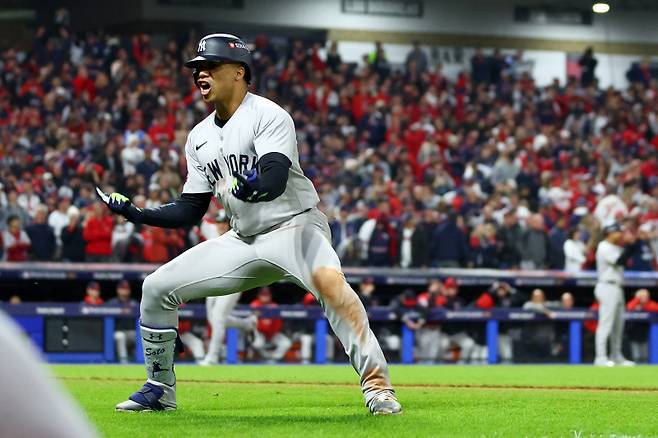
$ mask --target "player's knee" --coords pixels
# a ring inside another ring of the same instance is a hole
[[[117,342],[123,342],[126,340],[126,336],[125,332],[121,331],[116,331],[114,334],[114,340]]]
[[[174,310],[180,303],[175,302],[172,298],[171,287],[165,276],[161,274],[159,270],[157,270],[150,274],[144,279],[142,287],[142,299],[141,308],[142,312],[156,310]]]
[[[320,301],[331,305],[335,307],[342,306],[359,298],[356,295],[351,289],[347,283],[343,274],[339,270],[328,267],[323,267],[315,270],[312,274],[312,280],[320,296]]]
[[[323,267],[315,270],[312,274],[312,279],[315,287],[319,295],[319,299],[322,304],[327,310],[327,314],[332,324],[336,322],[344,322],[350,325],[352,331],[356,333],[361,343],[366,341],[368,330],[368,322],[364,307],[356,294],[346,281],[343,273],[336,269],[331,267]]]

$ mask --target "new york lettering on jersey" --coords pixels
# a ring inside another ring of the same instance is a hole
[[[188,176],[182,192],[187,193],[212,192],[220,198],[231,220],[231,226],[240,234],[246,236],[257,234],[272,226],[282,222],[303,211],[315,206],[319,201],[312,183],[304,175],[299,163],[294,123],[289,115],[275,103],[263,97],[247,93],[243,101],[231,118],[221,128],[216,124],[214,112],[194,127],[189,136],[186,148],[186,156],[188,160]],[[246,203],[231,196],[229,191],[233,178],[233,173],[243,173],[257,166],[259,157],[271,152],[283,153],[292,162],[285,192],[273,201],[255,204]]]

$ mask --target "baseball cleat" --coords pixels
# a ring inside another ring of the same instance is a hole
[[[164,411],[165,410],[176,410],[176,401],[175,384],[173,387],[148,380],[141,389],[130,396],[129,399],[116,405],[116,411],[129,412]]]
[[[384,392],[376,396],[369,402],[368,407],[370,411],[373,415],[386,415],[399,414],[403,411],[401,405],[395,396],[392,392]]]
[[[606,367],[612,367],[616,364],[613,361],[606,357],[599,357],[595,359],[594,364],[595,366]]]
[[[199,361],[198,364],[200,366],[210,366],[219,365],[219,361],[218,360],[214,360],[206,357]]]
[[[622,356],[618,357],[612,358],[612,363],[613,361],[614,365],[621,366],[634,366],[637,364],[633,361],[629,360]]]

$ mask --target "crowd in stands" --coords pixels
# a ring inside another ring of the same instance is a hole
[[[488,56],[478,49],[469,68],[450,81],[415,43],[403,66],[392,66],[381,43],[357,65],[343,62],[336,42],[324,52],[320,44],[293,40],[283,51],[261,36],[254,40],[253,91],[274,100],[290,112],[296,123],[301,166],[319,191],[322,209],[330,216],[333,243],[345,265],[470,267],[580,270],[593,268],[593,253],[603,222],[622,218],[638,231],[644,247],[627,265],[628,270],[654,270],[658,213],[658,88],[641,64],[628,74],[633,83],[626,89],[599,89],[594,73],[593,52],[585,55],[593,74],[538,88],[523,63],[523,55],[504,56],[499,50]],[[165,40],[145,34],[118,36],[99,32],[75,33],[64,10],[53,25],[39,27],[28,50],[5,49],[0,52],[0,223],[2,260],[127,261],[165,262],[202,239],[214,237],[213,223],[220,207],[214,203],[201,225],[191,230],[166,230],[132,224],[110,213],[96,199],[94,185],[129,196],[137,206],[149,207],[172,201],[179,193],[185,177],[184,143],[189,130],[211,110],[203,102],[183,61],[194,56],[198,34]]]

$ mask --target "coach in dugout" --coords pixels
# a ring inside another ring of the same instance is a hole
[[[637,249],[638,245],[636,237],[629,232],[623,233],[620,225],[616,222],[606,225],[603,230],[605,238],[598,244],[596,255],[598,278],[594,291],[595,296],[599,304],[598,315],[598,325],[595,337],[595,357],[594,364],[599,366],[634,365],[634,362],[625,359],[622,354],[622,338],[624,327],[624,307],[625,303],[623,289],[624,266]],[[608,341],[610,341],[610,356],[608,356]]]

